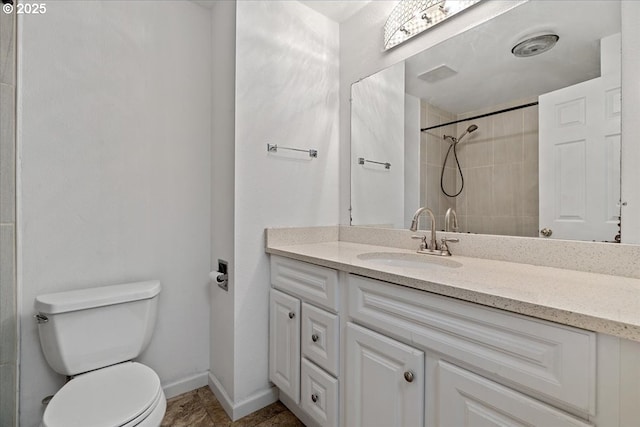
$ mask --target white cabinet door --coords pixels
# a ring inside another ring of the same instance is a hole
[[[539,427],[586,427],[592,425],[550,406],[442,360],[438,360],[436,385],[434,392],[438,397],[436,427]]]
[[[285,394],[299,404],[300,390],[300,300],[271,288],[270,298],[269,351],[269,379]]]
[[[424,352],[359,326],[349,323],[346,330],[346,369],[345,398],[346,425],[350,427],[397,427],[422,426],[424,414]]]

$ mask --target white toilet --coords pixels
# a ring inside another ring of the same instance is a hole
[[[157,313],[157,302],[161,287],[159,281],[148,281],[41,295],[35,301],[36,316],[42,350],[48,363],[55,372],[72,377],[53,397],[46,408],[41,425],[45,427],[159,427],[166,409],[166,400],[158,375],[150,368],[133,360],[147,347],[153,332]]]

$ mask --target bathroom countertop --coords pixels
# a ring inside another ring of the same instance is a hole
[[[436,266],[432,268],[415,268],[383,265],[360,259],[358,255],[376,252],[414,254],[416,251],[342,241],[330,241],[318,243],[287,245],[267,245],[266,252],[376,279],[538,318],[636,341],[640,341],[640,279],[517,263],[459,256],[445,257],[423,256],[437,258],[447,263],[454,261],[462,265],[452,268]]]

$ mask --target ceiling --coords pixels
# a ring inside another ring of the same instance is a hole
[[[371,1],[347,0],[338,1],[332,0],[299,0],[300,2],[335,21],[339,23],[345,21],[367,5]]]
[[[620,32],[620,3],[604,1],[530,1],[473,29],[433,47],[406,60],[406,92],[447,111],[459,114],[520,99],[529,98],[600,76],[600,58],[599,39]],[[554,33],[561,37],[554,48],[542,54],[527,58],[516,58],[510,52],[514,45],[532,35],[541,33]],[[441,78],[433,83],[416,77],[430,70],[435,70],[435,78]],[[437,69],[443,65],[458,73],[453,73],[445,68]]]

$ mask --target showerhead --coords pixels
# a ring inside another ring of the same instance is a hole
[[[455,142],[456,144],[460,142],[466,135],[475,131],[478,129],[478,126],[474,124],[472,124],[459,136]]]

